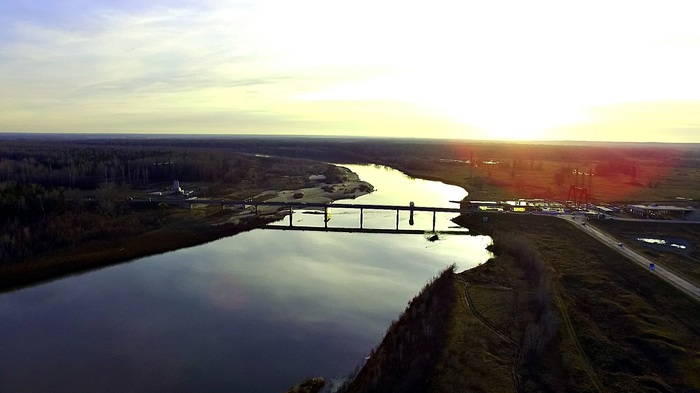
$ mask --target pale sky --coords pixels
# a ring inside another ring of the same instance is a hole
[[[313,0],[199,1],[64,0],[60,1],[2,0],[0,10],[0,132],[68,132],[356,135],[480,139],[578,140],[700,142],[700,1],[473,1]]]

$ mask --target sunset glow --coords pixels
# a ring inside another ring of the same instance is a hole
[[[0,41],[0,132],[240,133],[259,134],[355,135],[533,140],[598,140],[700,142],[700,56],[700,28],[695,19],[700,7],[691,1],[647,2],[634,1],[567,3],[552,1],[519,2],[515,1],[481,2],[436,1],[428,3],[359,0],[354,2],[260,0],[256,1],[92,2],[7,1],[0,5],[0,22],[5,26]]]

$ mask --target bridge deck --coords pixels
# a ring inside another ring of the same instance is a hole
[[[422,234],[431,233],[431,231],[424,230],[404,229],[382,229],[362,228],[340,227],[328,227],[306,226],[293,226],[269,224],[261,228],[263,229],[267,229],[289,231],[300,231],[323,232],[361,233],[390,234]],[[466,229],[464,230],[452,230],[438,231],[439,234],[452,235],[473,235]]]
[[[282,208],[279,210],[288,210],[289,214],[289,224],[288,228],[293,226],[292,218],[294,209],[323,209],[326,215],[329,208],[338,209],[353,209],[358,210],[360,214],[359,221],[359,227],[355,232],[360,232],[364,231],[363,224],[364,219],[363,214],[364,210],[385,210],[396,211],[395,229],[385,231],[391,231],[395,233],[399,231],[399,215],[400,211],[410,211],[410,224],[413,225],[413,218],[414,212],[433,212],[432,227],[432,231],[435,232],[436,226],[436,213],[440,212],[451,213],[461,213],[465,211],[459,208],[435,207],[408,205],[363,204],[347,203],[324,203],[302,202],[281,202],[259,201],[234,201],[202,199],[163,199],[147,201],[140,200],[132,202],[144,202],[186,205],[191,206],[200,204],[217,205],[223,208],[228,205],[235,205],[247,207],[254,206],[256,215],[260,206],[272,206]],[[326,217],[323,230],[329,230],[328,225],[328,220]],[[413,233],[423,233],[423,231],[417,231]],[[308,228],[305,230],[313,230]]]
[[[395,205],[371,204],[337,203],[290,202],[252,201],[234,201],[222,200],[200,199],[183,199],[179,200],[161,199],[157,200],[153,199],[149,202],[159,203],[189,205],[194,204],[231,205],[248,206],[272,206],[294,208],[332,208],[336,209],[340,208],[353,209],[383,210],[402,211],[424,211],[437,212],[460,213],[465,210],[458,208],[421,206]],[[148,202],[150,201],[138,200],[138,202]]]

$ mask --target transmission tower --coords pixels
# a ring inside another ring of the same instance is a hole
[[[570,185],[569,193],[567,199],[573,202],[578,208],[583,204],[587,206],[592,182],[592,170],[589,169],[589,174],[579,172],[578,167],[574,171],[574,183]]]

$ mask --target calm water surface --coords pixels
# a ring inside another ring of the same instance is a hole
[[[204,245],[146,258],[0,296],[0,392],[169,392],[180,391],[233,392],[280,392],[309,376],[339,377],[352,370],[381,338],[386,329],[429,278],[453,262],[463,270],[488,259],[489,237],[445,235],[437,242],[428,242],[425,235],[406,235],[255,230]],[[463,198],[465,190],[435,182],[411,179],[390,168],[371,166],[347,166],[376,187],[378,191],[354,201],[358,203],[373,203],[454,206],[447,201]],[[396,212],[365,211],[365,228],[394,228]],[[359,213],[332,208],[330,226],[359,226]],[[408,213],[401,213],[400,228],[429,229],[432,225],[432,213],[417,213],[415,226],[408,225]],[[323,225],[322,216],[294,213],[294,225]],[[451,215],[438,214],[438,230],[452,228]]]

